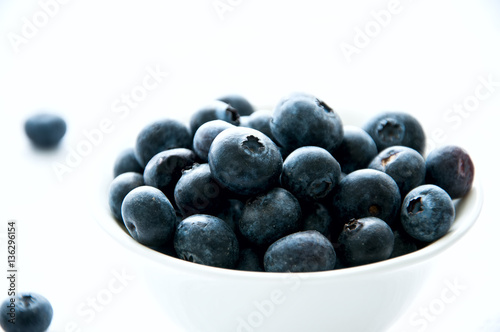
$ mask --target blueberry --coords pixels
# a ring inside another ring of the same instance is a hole
[[[373,139],[377,146],[379,152],[391,146],[400,145],[412,148],[422,154],[424,154],[426,138],[422,127],[418,120],[409,114],[402,112],[385,112],[380,114],[379,114],[368,121],[363,128]]]
[[[381,261],[389,258],[393,250],[394,242],[394,235],[390,227],[381,219],[374,217],[364,217],[366,218],[353,219],[345,225],[338,239],[340,245],[338,252],[340,257],[347,266],[357,266]]]
[[[127,172],[119,175],[113,179],[109,188],[109,194],[108,198],[110,209],[114,218],[118,221],[123,221],[122,217],[121,208],[123,200],[128,193],[132,190],[140,186],[144,185],[144,180],[143,175],[138,173],[132,172]]]
[[[401,204],[401,196],[396,182],[388,175],[380,171],[369,169],[363,169],[352,172],[344,177],[338,185],[333,196],[333,208],[340,224],[336,227],[341,227],[353,218],[376,217],[382,219],[391,226],[395,226],[397,221],[399,209]]]
[[[237,126],[239,125],[239,115],[237,110],[226,103],[218,100],[215,100],[197,111],[191,116],[190,122],[190,126],[192,133],[195,133],[201,125],[207,122],[214,120],[222,120],[234,125]]]
[[[177,148],[161,152],[152,157],[150,161],[147,164],[144,171],[144,180],[145,184],[159,189],[164,192],[171,202],[174,203],[174,190],[177,182],[180,178],[182,174],[182,170],[189,168],[194,164],[196,157],[193,151],[185,148]]]
[[[403,202],[401,212],[401,223],[404,229],[409,235],[418,240],[426,242],[432,242],[440,238],[446,234],[450,228],[455,218],[455,210],[452,200],[446,191],[435,185],[429,184],[417,187],[408,193]]]
[[[4,300],[1,305],[1,309],[0,326],[7,332],[42,332],[47,330],[51,323],[53,315],[53,309],[49,301],[44,297],[35,293],[20,293],[13,297],[10,297]],[[14,310],[15,314],[15,318],[11,318],[10,314]]]
[[[193,149],[196,154],[200,159],[201,161],[206,162],[208,161],[208,155],[210,147],[212,143],[216,136],[224,130],[235,126],[223,120],[212,120],[201,125],[195,133],[193,140]]]
[[[237,127],[227,129],[222,132],[214,139],[209,152],[209,163],[212,175],[222,186],[239,195],[254,195],[265,191],[275,186],[279,181],[279,177],[282,171],[283,161],[280,153],[276,145],[267,136],[260,132],[250,128]]]
[[[254,108],[248,100],[242,96],[241,95],[231,94],[232,95],[228,95],[218,98],[218,100],[222,101],[228,104],[232,107],[237,110],[238,114],[242,116],[246,116],[250,115],[254,112]]]
[[[331,152],[335,150],[341,143],[343,136],[343,128],[341,119],[326,103],[312,96],[304,94],[295,94],[287,98],[282,99],[277,105],[274,110],[271,122],[271,130],[273,135],[280,145],[289,150],[293,150],[303,146],[319,146]]]
[[[40,113],[30,117],[26,120],[24,128],[27,135],[35,147],[43,149],[50,149],[56,147],[66,132],[66,123],[63,118],[57,115],[46,113]]]
[[[332,218],[327,208],[322,204],[318,202],[309,202],[301,204],[302,215],[303,225],[303,230],[315,230],[328,237],[330,233],[330,226],[332,222]]]
[[[320,233],[316,231],[302,231],[283,237],[272,244],[267,250],[264,257],[264,268],[266,272],[309,272],[333,270],[336,262],[336,253],[330,241]]]
[[[346,125],[344,128],[344,134],[343,139],[339,147],[332,153],[341,166],[341,171],[347,174],[359,169],[366,168],[374,157],[376,156],[378,152],[377,147],[371,136],[362,129],[354,126]]]
[[[470,191],[474,177],[474,165],[468,153],[463,149],[457,146],[445,146],[432,150],[429,154],[426,161],[426,183],[431,184],[435,184],[443,189],[454,199],[464,197]]]
[[[294,151],[285,159],[281,176],[281,185],[292,193],[299,199],[312,201],[321,199],[328,195],[335,186],[339,183],[341,170],[339,164],[331,154],[323,148],[312,146],[298,148]]]
[[[378,154],[371,162],[368,167],[374,169],[384,172],[392,177],[396,182],[400,191],[401,197],[404,198],[409,191],[418,186],[423,184],[425,180],[426,167],[424,158],[414,149],[403,146],[394,146],[385,149]]]
[[[184,217],[185,217],[195,214],[211,214],[218,209],[223,198],[223,192],[218,183],[212,178],[209,166],[208,164],[194,164],[194,166],[190,169],[183,171],[182,174],[175,187],[174,194],[176,204]]]
[[[139,163],[135,155],[135,151],[133,148],[129,148],[122,151],[118,156],[115,161],[113,171],[115,177],[123,173],[129,172],[133,172],[143,174],[144,169]]]
[[[190,149],[192,144],[192,137],[191,133],[187,127],[179,121],[171,119],[165,119],[154,122],[148,125],[141,130],[137,137],[135,150],[137,159],[139,163],[144,168],[149,161],[149,160],[158,153],[167,150],[177,148],[185,148]]]
[[[243,271],[250,271],[263,272],[264,270],[261,257],[257,251],[249,247],[247,247],[240,250],[239,258],[238,263],[236,269]]]
[[[239,244],[235,234],[225,222],[219,218],[209,215],[199,214],[188,217],[179,224],[175,233],[174,244],[175,249],[179,258],[196,263],[206,265],[224,268],[235,268],[239,257]]]
[[[239,221],[239,229],[241,233],[249,242],[260,247],[268,246],[275,241],[284,236],[300,230],[301,210],[299,202],[291,193],[284,189],[278,187],[250,199],[246,203],[241,217]]]
[[[152,247],[164,245],[172,239],[175,230],[176,216],[174,209],[172,205],[163,192],[156,188],[148,186],[141,186],[130,191],[123,200],[122,209],[122,214],[125,226],[132,237],[141,244]]]
[[[274,137],[271,130],[271,126],[272,112],[263,110],[260,110],[253,113],[244,120],[242,120],[240,126],[243,126],[255,129],[263,133],[276,143],[278,142]]]

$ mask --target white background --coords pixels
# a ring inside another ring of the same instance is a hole
[[[39,292],[51,300],[55,312],[50,331],[91,331],[182,331],[161,314],[142,284],[138,269],[129,262],[128,253],[112,241],[99,227],[90,214],[95,197],[89,185],[103,168],[103,160],[113,156],[123,147],[132,146],[137,132],[151,120],[168,116],[185,119],[201,105],[226,93],[241,93],[256,105],[271,106],[282,96],[292,91],[306,91],[317,95],[340,113],[354,111],[371,114],[388,109],[409,111],[422,121],[433,144],[457,144],[468,150],[475,162],[477,174],[484,187],[485,199],[482,213],[474,228],[459,244],[441,257],[427,287],[391,332],[436,331],[500,331],[499,240],[497,160],[499,137],[500,75],[500,6],[497,1],[439,1],[421,0],[340,2],[336,1],[279,1],[211,0],[165,1],[71,0],[48,8],[52,15],[44,16],[41,4],[49,2],[2,0],[0,4],[0,208],[0,233],[5,233],[8,219],[18,222],[19,290]],[[68,121],[68,131],[60,147],[52,153],[41,153],[30,146],[21,127],[26,117],[42,109],[57,111]],[[86,140],[85,133],[95,132],[104,119],[113,125],[81,160],[77,160],[67,173],[57,175],[53,168],[54,162],[64,164],[69,155]],[[142,84],[149,68],[169,74],[140,102],[117,113],[123,94],[129,94]],[[132,279],[103,306],[90,312],[89,300],[106,293],[117,273],[124,273]],[[452,302],[422,322],[422,311],[438,302],[448,282],[456,282],[463,288]],[[218,14],[213,3],[225,4],[230,10]],[[358,45],[356,52],[347,57],[341,49]],[[6,297],[7,283],[1,278],[0,298]],[[390,17],[382,14],[388,7],[394,12]],[[462,107],[462,113],[454,113],[454,104]],[[477,89],[485,93],[478,102]],[[488,90],[483,80],[493,81]],[[371,36],[362,38],[366,28]],[[384,19],[383,27],[375,18]]]

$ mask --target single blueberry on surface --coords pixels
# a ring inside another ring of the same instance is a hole
[[[389,258],[393,250],[394,244],[394,236],[393,232],[386,222],[376,217],[365,217],[367,218],[352,219],[349,223],[345,224],[343,230],[338,238],[339,248],[338,252],[339,256],[347,266],[357,266],[381,261]]]
[[[280,187],[276,187],[265,193],[256,196],[248,200],[245,205],[243,212],[239,221],[239,229],[242,235],[251,243],[259,247],[267,246],[284,236],[300,230],[301,222],[301,209],[299,201],[288,191]]]
[[[453,202],[448,193],[441,188],[435,185],[427,184],[418,187],[409,192],[402,203],[401,216],[401,223],[404,229],[409,235],[418,240],[426,242],[432,242],[440,238],[446,234],[450,228],[455,218],[455,210]]]
[[[48,113],[41,113],[32,116],[27,119],[24,126],[25,132],[35,147],[43,149],[50,149],[56,147],[65,134],[67,128],[66,123],[62,117]]]
[[[235,109],[236,109],[239,115],[242,116],[247,116],[251,115],[254,111],[254,108],[248,100],[244,97],[240,95],[234,94],[230,94],[232,95],[226,95],[222,97],[218,98],[218,100],[222,101],[229,105]]]
[[[403,146],[394,146],[385,149],[378,154],[371,162],[368,167],[374,169],[381,171],[391,176],[397,184],[401,194],[403,199],[409,191],[418,186],[423,184],[425,180],[425,176],[426,168],[425,161],[421,154],[414,149]]]
[[[339,146],[343,138],[343,127],[341,119],[336,112],[325,103],[311,95],[303,94],[293,94],[293,95],[283,99],[276,105],[271,122],[271,131],[275,139],[287,150],[291,151],[303,146],[319,146],[332,153]]]
[[[156,188],[148,186],[141,186],[130,191],[123,200],[122,209],[122,214],[125,225],[129,233],[135,240],[144,245],[152,247],[156,247],[164,245],[172,239],[175,230],[176,216],[174,209],[172,205],[163,192]]]
[[[7,298],[2,302],[0,311],[1,315],[0,320],[0,324],[5,332],[43,332],[47,330],[51,323],[53,316],[53,308],[49,301],[41,295],[34,293],[18,293],[16,296]],[[8,314],[12,312],[12,302],[15,306],[14,310],[15,314],[15,324],[10,322],[11,316]]]
[[[193,140],[193,149],[196,154],[202,161],[207,162],[208,160],[208,155],[210,147],[213,141],[217,135],[226,129],[233,127],[235,126],[223,120],[212,120],[201,125],[195,133]]]
[[[194,164],[196,157],[195,153],[191,150],[183,148],[177,148],[161,152],[152,157],[150,161],[147,164],[144,171],[144,180],[145,184],[159,189],[164,192],[172,203],[174,202],[174,192],[176,184],[182,175],[182,171],[189,168]]]
[[[240,125],[239,118],[240,116],[237,110],[233,107],[222,101],[218,100],[215,100],[210,103],[206,105],[198,110],[191,116],[190,123],[190,129],[193,134],[197,131],[200,126],[207,122],[215,120],[220,120],[225,121],[233,125],[238,126]]]
[[[465,150],[460,147],[450,145],[437,148],[430,152],[426,160],[426,175],[425,182],[429,184],[434,184],[445,190],[450,196],[453,199],[464,197],[471,189],[474,177],[474,165],[470,156]]]
[[[190,149],[192,144],[192,135],[187,126],[177,120],[169,119],[163,119],[152,123],[143,128],[137,136],[135,149],[137,160],[142,167],[145,167],[149,160],[158,153],[167,150],[177,148],[183,148]]]
[[[336,262],[336,253],[330,241],[323,235],[316,231],[302,231],[283,237],[272,244],[267,250],[264,256],[264,268],[266,272],[311,272],[333,270]]]
[[[239,244],[235,234],[227,224],[219,218],[213,216],[201,214],[197,214],[186,218],[179,224],[175,233],[174,244],[178,257],[184,260],[200,264],[217,267],[234,269],[237,264],[239,256]]]
[[[138,162],[135,154],[135,150],[133,148],[129,148],[122,151],[115,160],[113,171],[115,177],[123,173],[129,172],[133,172],[143,174],[144,169]]]
[[[312,146],[298,148],[294,151],[285,159],[281,176],[281,185],[292,193],[299,199],[312,201],[321,199],[327,196],[339,182],[341,170],[339,164],[331,154],[323,148]]]
[[[385,112],[377,115],[369,120],[363,127],[363,128],[373,139],[377,146],[379,152],[391,146],[400,145],[409,147],[414,149],[421,154],[424,154],[426,140],[424,131],[421,125],[416,118],[409,114],[404,112]]]
[[[223,130],[214,140],[210,148],[208,161],[213,178],[225,188],[239,195],[254,195],[263,192],[275,186],[279,181],[279,177],[282,171],[283,161],[280,153],[275,143],[264,134],[251,128],[236,127]]]
[[[174,194],[176,204],[184,217],[196,214],[214,214],[223,201],[224,194],[219,184],[212,178],[209,166],[208,164],[194,164],[192,169],[184,170],[175,187]]]
[[[393,178],[381,171],[370,169],[362,169],[352,172],[344,177],[334,191],[332,202],[334,214],[337,218],[335,220],[337,229],[342,228],[344,224],[354,218],[375,217],[382,219],[392,227],[397,225],[398,215],[401,204],[401,196],[397,185]]]
[[[358,127],[348,125],[344,125],[344,134],[342,142],[336,150],[332,152],[333,155],[340,165],[343,173],[347,174],[356,170],[366,168],[374,157],[376,156],[378,152],[377,147],[371,136],[362,129]]]
[[[108,200],[110,209],[113,216],[117,221],[123,221],[122,216],[121,209],[123,200],[128,193],[132,190],[140,186],[144,186],[144,180],[143,175],[138,173],[132,172],[127,172],[121,174],[114,178],[110,185],[109,190]]]

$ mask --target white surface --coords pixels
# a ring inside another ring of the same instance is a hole
[[[213,6],[214,1],[66,1],[16,52],[9,40],[15,34],[22,35],[25,19],[42,18],[39,2],[6,0],[0,3],[0,92],[0,147],[2,163],[0,175],[0,222],[6,230],[6,220],[15,219],[19,226],[19,290],[36,291],[51,299],[55,312],[50,331],[77,331],[72,324],[84,331],[180,331],[161,315],[142,285],[139,273],[127,256],[93,221],[87,207],[91,199],[88,184],[103,157],[117,152],[117,148],[132,145],[136,134],[143,125],[163,115],[186,119],[200,104],[228,92],[242,93],[256,104],[269,105],[290,91],[305,91],[318,95],[338,111],[398,109],[414,113],[421,120],[434,142],[461,145],[469,151],[475,161],[477,173],[484,183],[485,203],[478,223],[458,246],[443,256],[426,291],[420,295],[413,307],[390,332],[437,331],[499,331],[500,327],[498,254],[500,228],[495,207],[498,183],[496,160],[500,98],[500,24],[498,20],[500,5],[494,1],[400,1],[397,7],[390,1],[359,1],[352,5],[341,2],[267,2],[222,0],[233,5],[221,20]],[[61,147],[54,153],[39,153],[30,147],[22,130],[24,118],[43,107],[62,113],[68,122],[68,132]],[[85,132],[94,131],[106,118],[113,128],[59,180],[51,165],[55,161],[61,163],[86,140]],[[353,44],[358,30],[375,25],[373,13],[389,7],[396,8],[389,23],[348,61],[341,51],[342,43]],[[142,101],[129,108],[121,101],[122,95],[136,91],[150,71],[169,72],[157,85],[148,79],[150,90]],[[475,110],[450,113],[454,105],[479,100]],[[459,283],[454,301],[443,302],[442,297],[452,282]],[[120,283],[114,274],[124,272],[135,278]],[[0,295],[8,290],[5,280],[0,285]],[[491,87],[482,83],[489,77],[494,83]],[[92,310],[92,298],[100,299]]]

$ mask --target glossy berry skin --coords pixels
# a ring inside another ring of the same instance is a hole
[[[443,146],[430,152],[426,161],[426,177],[425,182],[429,184],[434,184],[445,190],[450,196],[453,199],[464,197],[471,189],[474,177],[474,165],[468,153],[463,149],[457,146]]]
[[[424,158],[416,150],[403,146],[394,146],[383,150],[372,160],[368,167],[374,169],[381,171],[391,176],[396,182],[400,191],[402,200],[410,190],[424,183],[425,179],[426,166]]]
[[[330,241],[323,235],[316,231],[302,231],[283,237],[272,244],[267,250],[264,256],[264,268],[266,272],[311,272],[333,270],[336,262],[336,253]]]
[[[301,208],[297,199],[289,192],[282,188],[276,187],[269,191],[247,200],[241,217],[239,221],[239,229],[242,235],[251,243],[259,247],[264,247],[269,245],[284,236],[300,230]]]
[[[332,152],[335,158],[341,166],[342,172],[346,174],[350,173],[356,170],[366,168],[374,157],[376,156],[378,152],[377,147],[371,136],[362,129],[358,127],[348,125],[344,125],[344,134],[342,142],[336,150]]]
[[[144,171],[144,180],[145,184],[159,189],[165,193],[169,199],[173,202],[174,198],[174,190],[177,182],[180,178],[183,170],[191,167],[194,163],[196,159],[195,153],[191,150],[183,148],[177,148],[164,151],[157,154],[147,164]]]
[[[5,332],[43,332],[47,330],[51,323],[53,315],[53,309],[49,301],[44,297],[35,293],[20,293],[13,297],[9,297],[2,302],[0,311],[1,315],[0,320],[0,324]],[[10,314],[14,312],[15,316],[15,324],[10,322],[9,319],[13,319]]]
[[[446,191],[435,185],[422,185],[409,192],[402,203],[401,216],[401,223],[404,229],[409,235],[418,240],[426,242],[432,242],[440,238],[446,234],[450,228],[455,218],[455,210],[452,200]]]
[[[192,144],[192,135],[187,126],[177,120],[169,119],[164,119],[152,123],[143,128],[137,136],[135,150],[137,160],[142,167],[145,167],[149,160],[158,153],[167,150],[177,148],[185,148],[190,149]]]
[[[228,95],[218,98],[218,100],[222,101],[234,108],[238,113],[241,116],[246,116],[250,115],[254,112],[254,108],[251,104],[247,99],[240,95],[234,94],[230,94],[232,95]]]
[[[281,185],[292,193],[299,199],[312,201],[321,199],[327,196],[335,186],[339,183],[341,170],[339,164],[331,154],[326,150],[322,148],[313,146],[299,148],[292,152],[285,160],[283,164],[283,169],[281,177]]]
[[[57,115],[46,113],[41,113],[32,116],[27,119],[24,126],[25,132],[35,147],[43,149],[48,149],[55,148],[66,133],[67,126],[63,118]]]
[[[114,218],[118,221],[123,221],[122,217],[121,208],[123,200],[128,193],[132,190],[140,186],[144,186],[144,179],[142,175],[138,173],[132,172],[127,172],[121,174],[114,178],[110,185],[109,190],[108,201],[111,212]]]
[[[175,230],[176,216],[173,206],[164,194],[159,189],[148,186],[142,186],[131,190],[124,199],[122,206],[122,214],[125,225],[130,235],[138,242],[144,245],[152,247],[157,247],[167,244],[172,238]]]
[[[139,163],[135,155],[135,151],[133,148],[129,148],[122,151],[115,160],[113,171],[114,177],[127,172],[133,172],[143,174],[144,169]]]
[[[176,204],[184,217],[196,214],[210,214],[215,213],[223,200],[224,194],[219,184],[212,178],[209,166],[208,164],[195,164],[191,169],[184,170],[175,187],[174,194]]]
[[[333,208],[337,217],[336,221],[342,223],[336,227],[340,227],[354,218],[375,217],[382,219],[391,226],[395,226],[397,221],[399,209],[401,205],[401,196],[396,182],[388,175],[380,171],[369,169],[361,169],[353,172],[347,175],[342,179],[337,187],[333,196]]]
[[[426,141],[425,134],[421,125],[416,118],[407,113],[401,112],[385,112],[377,115],[368,121],[363,127],[363,128],[373,139],[377,146],[379,152],[391,146],[400,145],[410,147],[423,154],[425,150],[425,145]]]
[[[215,100],[201,108],[194,113],[193,114],[190,119],[190,128],[193,135],[198,129],[201,125],[207,122],[215,120],[222,120],[227,122],[233,125],[238,126],[240,122],[239,121],[240,116],[237,110],[226,103],[218,100]]]
[[[216,181],[220,183],[223,187],[239,195],[254,195],[268,190],[277,184],[282,170],[283,162],[281,155],[275,143],[270,140],[267,136],[260,132],[250,128],[236,127],[227,129],[218,135],[214,140],[210,148],[208,161],[212,175]]]
[[[195,133],[193,139],[193,149],[196,154],[201,161],[206,162],[208,161],[208,155],[210,147],[212,143],[216,136],[224,130],[235,126],[223,120],[212,120],[201,125]]]
[[[189,217],[181,221],[176,230],[174,241],[174,246],[179,258],[195,263],[217,267],[226,268],[235,268],[239,257],[239,244],[235,234],[227,224],[222,220],[216,217],[202,214],[198,214]]]
[[[281,100],[275,108],[271,122],[271,130],[274,137],[285,149],[291,151],[303,146],[319,146],[331,152],[335,150],[340,144],[343,138],[343,128],[341,119],[326,103],[312,96],[302,94],[295,94],[288,98]]]
[[[389,258],[393,250],[394,242],[394,235],[390,227],[381,219],[374,217],[365,217],[367,218],[354,219],[345,225],[338,239],[339,247],[338,253],[344,263],[348,266],[357,266],[382,261]]]

